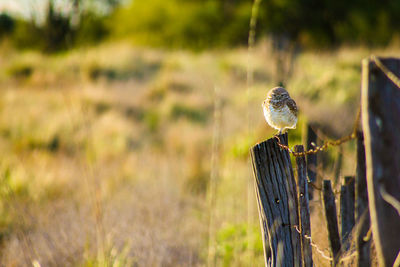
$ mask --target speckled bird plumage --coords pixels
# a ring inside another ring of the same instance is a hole
[[[266,100],[262,104],[264,115],[267,122],[270,126],[278,130],[279,130],[279,135],[287,129],[296,129],[298,110],[296,104],[294,100],[290,98],[289,94],[284,88],[280,87],[275,87],[269,91]]]

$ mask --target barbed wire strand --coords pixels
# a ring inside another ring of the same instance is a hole
[[[304,234],[301,232],[297,225],[294,225],[295,230],[299,233],[299,235],[309,240],[310,241],[310,245],[315,248],[315,249],[322,257],[323,258],[330,261],[333,261],[333,258],[329,256],[326,255],[323,250],[320,249],[317,244],[313,241],[311,236]],[[343,262],[349,260],[354,257],[357,253],[355,251],[349,255],[345,257],[339,258],[339,262]],[[329,249],[324,249],[327,250]]]
[[[362,240],[365,242],[367,242],[371,239],[372,233],[372,228],[371,225],[368,231],[365,235]]]
[[[314,183],[310,181],[308,181],[308,184],[312,186],[314,190],[315,189],[319,191],[322,191],[322,188],[318,186]],[[355,181],[355,176],[352,176],[347,182],[342,185],[346,186],[349,185],[354,179]],[[340,194],[340,190],[335,190],[333,191],[334,195],[336,195]]]
[[[371,55],[370,58],[382,71],[387,77],[388,78],[400,89],[400,79],[391,71],[383,64],[379,58],[374,55]]]
[[[313,241],[311,236],[306,235],[301,232],[297,225],[294,225],[295,230],[303,237],[309,240],[312,247],[314,247],[319,254],[324,258],[330,261],[333,261],[333,258],[329,256],[326,255],[323,250],[320,249]]]
[[[383,185],[380,185],[379,187],[379,191],[383,199],[393,207],[397,212],[400,217],[400,201],[398,200],[393,196],[388,193]]]
[[[352,133],[348,135],[337,140],[332,140],[324,141],[323,145],[319,146],[317,146],[313,149],[308,150],[303,152],[296,152],[292,150],[289,146],[282,144],[280,139],[278,135],[274,136],[278,141],[278,145],[282,148],[288,151],[296,157],[299,157],[311,154],[315,154],[321,151],[325,150],[329,147],[334,146],[338,146],[344,143],[356,138],[357,134],[357,131],[360,120],[361,112],[361,105],[359,105],[355,121],[354,121]]]

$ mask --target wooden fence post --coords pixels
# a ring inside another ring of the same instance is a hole
[[[351,232],[355,224],[355,176],[345,176],[344,183],[341,187],[340,196],[340,203],[341,225],[341,234],[342,250],[346,250],[350,247],[350,243],[348,239]]]
[[[378,256],[379,266],[392,266],[396,259],[400,250],[400,208],[398,207],[400,204],[400,88],[392,81],[395,79],[389,77],[387,70],[396,76],[400,78],[400,59],[390,58],[363,60],[362,77],[362,115],[367,167],[367,182],[370,212],[373,236]]]
[[[334,166],[334,186],[337,185],[340,180],[341,173],[341,169],[343,164],[343,147],[341,146],[340,145],[337,149],[337,155]]]
[[[335,199],[330,180],[324,180],[323,182],[322,193],[323,205],[325,212],[326,221],[328,230],[328,236],[333,255],[333,267],[338,263],[338,257],[340,253],[341,245],[339,234],[337,217]]]
[[[317,178],[317,154],[307,154],[306,158],[307,166],[307,175],[310,182],[315,183]],[[307,151],[308,150],[312,149],[315,147],[311,144],[317,145],[317,136],[312,127],[310,124],[307,124],[306,146]],[[309,195],[309,199],[312,200],[313,198],[313,188],[311,185],[308,189]]]
[[[356,198],[356,203],[355,214],[358,225],[356,232],[357,265],[357,266],[362,267],[367,267],[371,265],[370,258],[370,248],[371,240],[364,240],[370,228],[370,217],[368,203],[368,199],[367,184],[366,175],[365,154],[363,133],[359,131],[357,133],[357,158],[356,183],[356,190],[355,194]]]
[[[263,236],[265,263],[266,266],[302,266],[300,235],[295,228],[299,223],[297,205],[297,192],[289,154],[287,150],[281,149],[278,145],[275,137],[251,147],[251,154],[253,167],[256,183],[256,189],[261,227]],[[288,144],[287,134],[278,136],[283,144]]]
[[[301,233],[301,246],[303,262],[303,267],[313,267],[312,253],[312,249],[310,240],[305,237],[311,237],[310,215],[309,202],[307,175],[306,171],[307,171],[305,156],[297,157],[296,158],[297,173],[298,193],[298,197],[300,220],[300,225],[299,229]],[[304,147],[301,145],[295,145],[295,152],[304,152]]]

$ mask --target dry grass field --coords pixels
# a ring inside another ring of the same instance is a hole
[[[218,50],[197,53],[181,51],[175,52],[137,48],[123,42],[104,44],[95,48],[79,49],[55,55],[16,51],[5,44],[0,49],[0,229],[1,266],[133,266],[206,266],[210,261],[217,266],[263,266],[263,252],[251,169],[248,152],[250,146],[271,137],[275,132],[264,121],[260,105],[268,90],[276,85],[275,61],[268,42],[260,42],[249,57],[246,49]],[[298,104],[301,116],[297,129],[289,132],[290,146],[302,143],[302,127],[308,120],[320,124],[322,138],[337,138],[350,132],[359,102],[361,59],[372,53],[368,49],[342,48],[334,51],[301,52],[293,63],[292,75],[287,80],[286,87]],[[320,203],[317,197],[312,203],[312,231],[315,242],[323,249],[328,248]],[[343,165],[341,176],[355,174],[354,142],[343,144]],[[332,178],[334,164],[339,152],[336,147],[326,152],[329,164],[321,173],[324,178]],[[249,66],[254,72],[254,82],[247,88],[247,73]],[[329,266],[328,262],[314,253],[316,266]],[[384,55],[399,53],[398,48],[372,52]]]

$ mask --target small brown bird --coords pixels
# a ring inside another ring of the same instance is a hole
[[[267,122],[270,126],[280,131],[277,133],[279,134],[283,133],[287,129],[295,129],[296,127],[298,111],[296,104],[294,100],[290,98],[289,94],[284,88],[280,87],[275,87],[269,91],[266,100],[262,104],[264,115]]]

